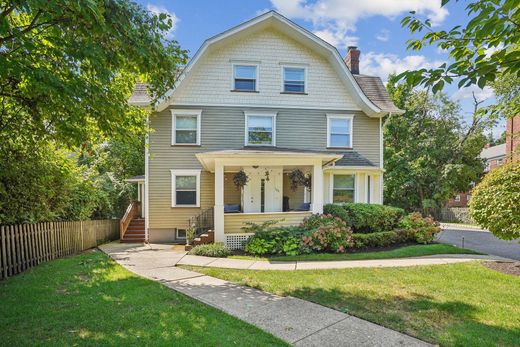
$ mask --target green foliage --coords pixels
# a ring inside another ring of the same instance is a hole
[[[325,204],[323,208],[324,214],[329,215],[331,215],[339,218],[347,223],[347,225],[351,225],[348,213],[346,211],[343,207],[343,206],[336,204]]]
[[[330,215],[315,215],[308,218],[304,221],[302,226],[308,231],[303,238],[304,247],[310,251],[344,253],[352,247],[352,238],[351,240],[352,230],[347,226],[346,222],[337,217]]]
[[[500,238],[508,240],[514,239],[520,237],[520,163],[509,163],[493,170],[485,176],[483,180],[476,186],[472,192],[472,198],[470,202],[470,212],[473,219],[481,226],[488,229],[495,235]]]
[[[341,205],[348,215],[348,219],[355,233],[366,233],[391,230],[396,227],[401,219],[405,214],[404,210],[400,208],[390,206],[374,204],[356,203],[349,203]]]
[[[279,222],[284,220],[282,219],[278,220],[270,220],[263,222],[260,224],[254,222],[250,222],[250,221],[243,223],[247,226],[241,228],[244,232],[245,233],[254,233],[263,232],[271,230],[272,227],[278,223]]]
[[[425,244],[430,243],[434,240],[435,235],[441,231],[438,221],[437,223],[432,217],[423,217],[419,212],[413,212],[406,216],[401,222],[401,226],[404,230],[402,231],[402,235],[406,235],[405,238],[412,239],[416,242]]]
[[[386,247],[402,242],[402,240],[399,236],[395,231],[384,231],[382,232],[377,232],[364,234],[362,233],[356,233],[352,234],[353,247],[357,249],[368,248],[377,248]]]
[[[212,257],[228,257],[231,253],[224,245],[222,242],[215,242],[217,243],[200,245],[194,247],[190,250],[189,254],[194,255]]]
[[[395,78],[389,78],[388,90],[395,104],[406,111],[403,115],[391,115],[384,120],[384,155],[385,159],[384,190],[385,202],[391,205],[401,207],[409,211],[426,206],[439,207],[451,196],[458,192],[467,190],[472,182],[478,181],[484,168],[479,155],[486,142],[484,131],[490,124],[478,116],[474,117],[471,124],[466,124],[460,112],[459,106],[442,93],[433,95],[424,91],[414,91],[410,86],[395,83]]]
[[[491,82],[491,86],[493,89],[496,101],[492,107],[492,110],[505,118],[510,118],[519,114],[520,96],[520,75],[511,73],[508,74],[504,73],[497,76],[496,80]],[[505,131],[501,136],[500,143],[495,144],[505,143]]]
[[[270,255],[274,254],[297,255],[301,253],[301,243],[300,241],[305,230],[298,227],[275,227],[271,228],[267,228],[256,232],[254,236],[250,237],[245,246],[245,251],[252,255]]]
[[[494,81],[500,73],[509,73],[520,77],[520,53],[519,49],[520,35],[520,8],[517,1],[503,0],[477,0],[468,3],[465,9],[470,20],[465,26],[457,25],[449,30],[434,30],[429,20],[423,21],[416,17],[415,12],[401,20],[402,26],[408,28],[412,34],[425,33],[423,37],[409,39],[407,49],[420,50],[427,46],[435,45],[439,48],[447,51],[453,63],[444,63],[437,67],[429,69],[424,68],[413,71],[407,71],[401,74],[398,78],[405,78],[409,85],[431,87],[434,93],[442,90],[444,85],[457,81],[459,88],[475,85],[482,88]],[[520,103],[511,104],[514,116],[520,112]],[[443,5],[450,1],[444,0]]]
[[[165,14],[154,15],[137,3],[125,0],[47,1],[29,0],[10,2],[3,5],[0,14],[0,80],[7,82],[0,85],[0,116],[2,120],[0,135],[8,135],[26,143],[50,138],[69,147],[79,146],[85,143],[99,143],[108,137],[126,137],[129,133],[142,135],[145,128],[145,111],[129,105],[127,101],[137,80],[141,80],[149,85],[151,95],[159,97],[174,84],[179,74],[179,65],[185,64],[187,56],[175,41],[166,39],[165,35],[172,26],[172,19]]]

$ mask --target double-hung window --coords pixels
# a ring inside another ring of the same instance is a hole
[[[238,91],[257,91],[258,85],[257,86],[258,74],[258,65],[249,65],[233,64],[233,90]]]
[[[172,207],[199,207],[200,203],[200,170],[171,170],[172,178]]]
[[[283,74],[283,84],[282,88],[283,92],[288,93],[305,93],[306,89],[305,82],[306,76],[306,69],[303,67],[292,67],[284,66],[282,74]]]
[[[327,115],[327,125],[328,131],[327,146],[330,147],[348,148],[352,148],[352,131],[353,117],[348,115]]]
[[[246,145],[261,146],[275,146],[275,138],[276,116],[275,114],[262,114],[246,113],[246,134],[245,143]]]
[[[355,201],[355,175],[333,175],[332,199],[333,203],[349,203]]]
[[[201,110],[172,110],[172,125],[173,123],[172,132],[172,145],[200,145],[200,124]]]

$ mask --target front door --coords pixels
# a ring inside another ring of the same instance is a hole
[[[282,193],[283,189],[282,182],[282,168],[272,168],[260,167],[258,168],[249,168],[243,169],[249,178],[249,180],[243,190],[243,208],[245,213],[272,212],[282,212]]]

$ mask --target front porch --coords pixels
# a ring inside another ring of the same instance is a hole
[[[323,212],[324,194],[323,167],[342,157],[338,154],[329,152],[288,151],[257,149],[247,149],[200,153],[197,157],[207,171],[214,172],[214,221],[215,241],[225,242],[229,246],[241,242],[250,236],[242,229],[248,222],[260,223],[270,220],[279,220],[279,226],[299,225],[310,214]],[[310,178],[310,188],[301,186],[296,189],[292,186],[288,174],[297,169]],[[234,182],[234,175],[242,170],[247,176],[247,184],[237,188]]]

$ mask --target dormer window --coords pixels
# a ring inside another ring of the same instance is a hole
[[[306,67],[288,66],[283,66],[282,71],[283,79],[282,92],[287,93],[306,93]]]
[[[233,67],[233,91],[246,91],[253,92],[257,91],[258,85],[257,86],[258,74],[258,66],[256,65],[235,64]]]

